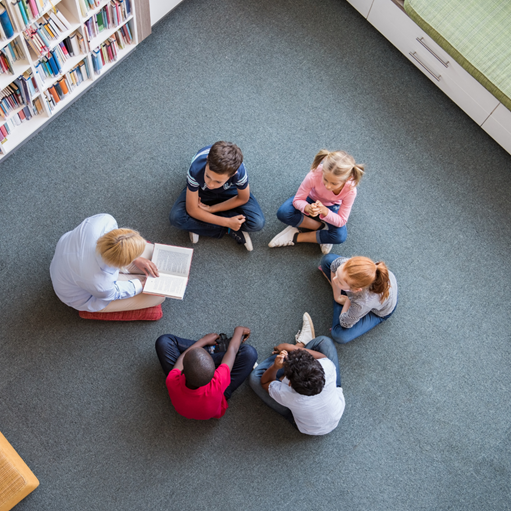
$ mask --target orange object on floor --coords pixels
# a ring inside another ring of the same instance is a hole
[[[9,511],[36,488],[39,486],[39,481],[15,450],[10,444],[2,433],[0,433],[0,511]]]
[[[102,320],[109,321],[136,321],[140,320],[151,321],[155,321],[161,319],[163,315],[161,305],[156,306],[143,309],[124,311],[103,313],[101,312],[97,312],[79,311],[79,316],[84,319]]]

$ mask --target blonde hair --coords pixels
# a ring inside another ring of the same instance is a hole
[[[382,303],[389,297],[390,281],[388,269],[383,261],[375,263],[369,258],[361,256],[354,256],[344,263],[343,268],[346,276],[350,278],[353,287],[358,287],[362,288],[369,287],[370,291],[380,295],[380,303]]]
[[[321,149],[316,155],[312,164],[311,169],[313,172],[317,169],[321,162],[323,162],[322,168],[324,172],[331,172],[345,182],[352,178],[355,187],[358,185],[365,171],[365,165],[356,163],[353,157],[344,151],[337,151],[331,152],[325,149]]]
[[[105,263],[114,268],[122,268],[130,264],[143,253],[146,246],[146,242],[137,231],[129,229],[122,228],[120,229],[115,229],[105,234],[97,240],[96,249],[101,256]]]

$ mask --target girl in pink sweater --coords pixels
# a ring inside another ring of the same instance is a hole
[[[322,149],[315,157],[309,172],[300,186],[295,196],[287,200],[279,209],[277,213],[278,219],[289,226],[270,241],[269,247],[291,246],[303,242],[320,244],[323,254],[329,254],[333,244],[339,244],[345,242],[347,235],[346,224],[357,192],[356,188],[364,173],[364,165],[355,163],[355,159],[344,151],[330,152]],[[302,229],[309,230],[304,233]]]

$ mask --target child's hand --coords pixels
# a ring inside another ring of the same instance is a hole
[[[199,196],[198,203],[198,207],[203,210],[206,211],[211,212],[211,206],[204,204],[201,200]]]
[[[241,326],[237,326],[235,330],[236,333],[236,330],[241,329],[242,333],[242,342],[244,342],[249,338],[251,331],[249,328]]]
[[[206,335],[201,339],[203,342],[204,346],[211,346],[217,344],[217,340],[219,339],[219,335],[215,333],[210,333]]]
[[[274,365],[277,370],[278,368],[278,370],[283,368],[285,358],[287,357],[288,353],[286,350],[282,350],[277,356],[274,361]]]
[[[315,204],[316,210],[318,215],[320,215],[324,217],[327,216],[329,211],[327,207],[325,206],[318,200]]]
[[[304,210],[309,216],[314,217],[318,215],[319,214],[315,203],[311,204],[307,204],[309,205],[305,206]]]
[[[246,217],[243,215],[237,215],[237,216],[227,219],[227,227],[233,229],[231,230],[237,231],[241,228],[242,224],[246,221]]]

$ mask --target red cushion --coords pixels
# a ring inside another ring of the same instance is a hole
[[[137,320],[155,321],[161,319],[163,315],[161,305],[156,306],[143,309],[135,310],[104,313],[100,312],[79,311],[79,316],[84,319],[102,320],[109,321],[139,321]]]

